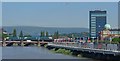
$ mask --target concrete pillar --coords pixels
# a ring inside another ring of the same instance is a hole
[[[41,46],[40,43],[40,41],[37,42],[38,45],[36,46]]]
[[[21,46],[24,46],[24,43],[22,39],[21,42]]]
[[[4,39],[2,45],[3,47],[6,46],[6,43]]]

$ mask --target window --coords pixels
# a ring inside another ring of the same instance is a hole
[[[97,22],[93,21],[91,21],[92,24],[93,22],[93,24]]]
[[[95,34],[97,32],[92,32],[90,33]]]
[[[91,36],[96,36],[96,34],[92,33],[91,32]]]
[[[91,32],[96,32],[96,29],[91,29]]]
[[[92,24],[91,27],[96,27],[96,25],[94,24]]]
[[[106,14],[99,14],[95,13],[97,14],[93,14],[90,16],[106,16]]]
[[[97,27],[93,26],[90,28],[94,29]]]
[[[96,17],[91,17],[91,21],[96,21]]]

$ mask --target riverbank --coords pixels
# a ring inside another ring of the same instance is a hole
[[[120,60],[118,55],[108,54],[108,53],[105,53],[106,51],[104,51],[102,53],[101,52],[95,52],[96,50],[94,51],[95,50],[91,51],[90,49],[79,49],[79,48],[73,48],[73,47],[65,47],[65,46],[59,46],[59,45],[49,45],[47,47],[49,50],[52,50],[55,51],[56,53],[67,54],[69,55],[72,52],[72,55],[74,55],[74,56],[87,57],[87,58],[95,59],[95,60],[109,60],[110,61],[112,60],[112,61],[119,61]],[[66,51],[68,51],[67,53]],[[109,52],[108,50],[107,52]],[[83,51],[83,50],[85,50]],[[100,50],[100,51],[102,51]],[[111,51],[110,51],[111,52]],[[104,54],[103,54],[104,53]]]
[[[49,48],[49,46],[45,45],[44,47],[51,51],[51,52],[56,53],[62,54],[65,55],[71,56],[79,58],[89,59],[93,59],[88,57],[87,57],[81,54],[81,52],[77,51],[73,51],[68,49],[58,48]],[[95,61],[97,60],[95,59],[94,59]]]
[[[82,57],[81,54],[75,54],[77,55],[72,54],[75,53],[70,50],[62,49],[61,48],[57,49],[53,48],[54,49],[49,50],[55,53],[60,53],[65,55],[69,55],[78,57]]]

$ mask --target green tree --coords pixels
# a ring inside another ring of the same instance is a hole
[[[13,29],[13,37],[17,37],[16,33],[16,29]]]
[[[120,43],[120,37],[117,37],[112,39],[112,43]]]
[[[57,30],[56,34],[57,40],[59,37],[59,32]]]
[[[9,36],[6,31],[5,32],[2,28],[1,36],[0,36],[4,41],[6,37],[10,37]]]
[[[45,32],[43,31],[41,31],[41,37],[44,37],[45,36]]]
[[[23,37],[23,33],[21,29],[19,36],[19,37]]]
[[[60,32],[56,31],[53,36],[54,39],[58,39],[59,37],[59,33]]]
[[[46,33],[46,37],[48,37],[49,36],[47,30]]]
[[[7,35],[9,34],[6,34],[2,33],[2,37],[3,39],[9,36]]]
[[[43,32],[43,38],[45,36],[45,32],[43,30],[42,34]]]

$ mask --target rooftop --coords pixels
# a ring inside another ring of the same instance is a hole
[[[120,31],[120,29],[110,29],[110,31]]]

